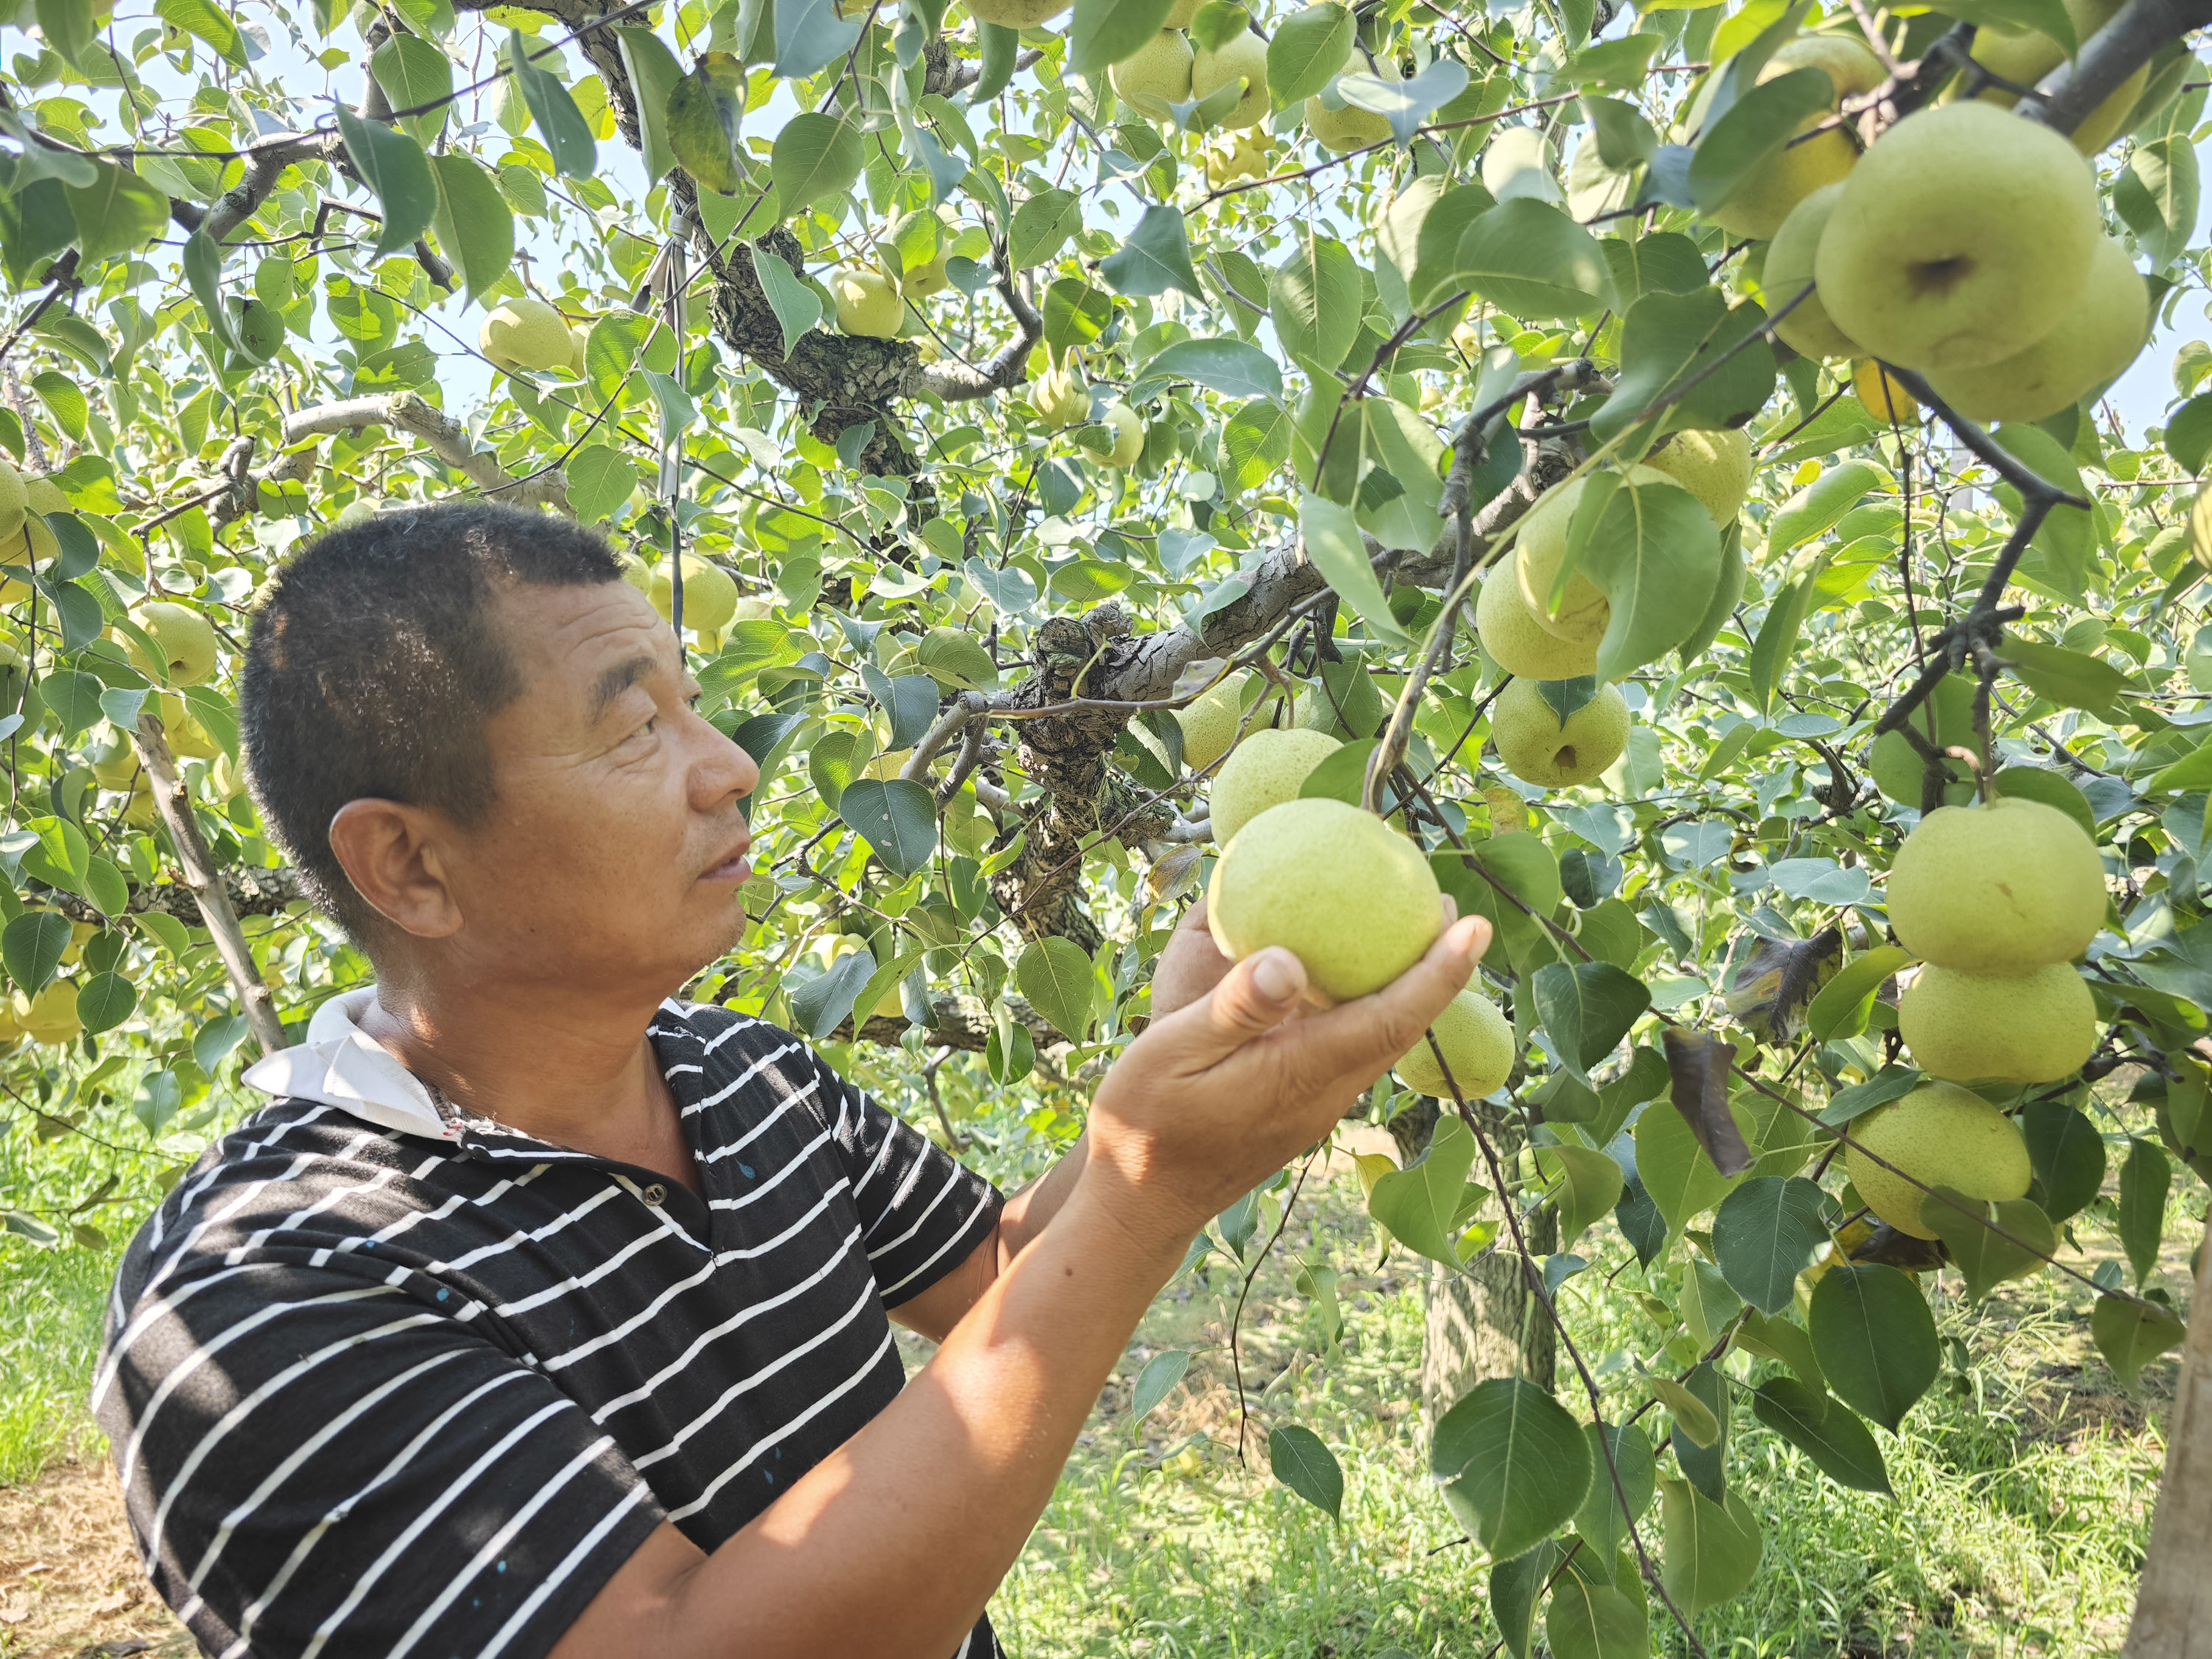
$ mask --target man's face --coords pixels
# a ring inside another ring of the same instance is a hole
[[[498,624],[521,672],[524,692],[486,725],[495,794],[490,811],[457,839],[447,877],[465,920],[460,941],[475,965],[504,978],[665,996],[737,942],[745,923],[738,890],[749,875],[750,833],[738,804],[760,778],[755,761],[694,711],[699,687],[683,671],[675,634],[636,589],[619,581],[589,587],[517,587],[497,598]]]

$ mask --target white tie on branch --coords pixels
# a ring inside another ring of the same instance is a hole
[[[180,777],[161,723],[151,713],[142,714],[133,735],[143,766],[152,780],[154,800],[172,841],[180,870],[197,902],[252,1032],[264,1054],[273,1054],[286,1046],[283,1028],[269,991],[258,971],[223,883],[192,814],[189,793]]]
[[[564,475],[556,468],[520,479],[507,471],[492,452],[478,447],[460,422],[430,404],[413,391],[407,391],[312,406],[288,416],[283,432],[288,447],[309,436],[341,433],[372,426],[388,426],[418,436],[441,460],[461,472],[483,494],[503,502],[525,507],[548,506],[568,512]]]

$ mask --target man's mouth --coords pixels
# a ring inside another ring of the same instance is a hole
[[[742,884],[753,873],[746,857],[751,842],[748,839],[740,842],[702,873],[702,880],[718,883]]]

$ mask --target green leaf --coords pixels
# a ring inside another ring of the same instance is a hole
[[[787,218],[848,189],[860,176],[864,159],[863,145],[858,131],[847,123],[815,110],[795,116],[777,134],[771,151],[770,173],[783,213]]]
[[[2058,1243],[2055,1227],[2039,1207],[2026,1198],[1990,1205],[1940,1184],[1921,1200],[1921,1222],[1942,1239],[1966,1282],[1969,1300],[1978,1300],[2001,1282],[2037,1272],[2055,1255]],[[2001,1232],[1982,1224],[1978,1217],[1993,1221]]]
[[[1046,345],[1055,352],[1086,346],[1097,338],[1113,320],[1113,305],[1108,295],[1079,278],[1070,277],[1055,280],[1046,291],[1042,312],[1043,331]]]
[[[1158,35],[1172,8],[1173,0],[1077,0],[1067,32],[1068,66],[1080,75],[1095,75],[1133,55]]]
[[[1999,769],[1992,782],[1997,793],[2036,800],[2069,814],[2094,842],[2098,836],[2096,814],[2080,788],[2056,771],[2033,765],[2014,765]]]
[[[118,868],[108,857],[95,854],[88,856],[82,882],[84,894],[106,918],[118,919],[127,912],[130,896],[128,883]]]
[[[2029,1103],[2021,1114],[2021,1126],[2042,1195],[2041,1206],[2051,1223],[2062,1223],[2085,1208],[2100,1192],[2108,1164],[2104,1142],[2089,1119],[2076,1109],[2060,1101],[2044,1100]]]
[[[459,268],[471,300],[477,300],[507,274],[512,264],[514,245],[513,213],[493,177],[469,155],[450,151],[432,159],[440,204],[435,222],[439,242]]]
[[[1008,257],[1012,270],[1025,270],[1054,258],[1060,248],[1082,226],[1080,200],[1073,191],[1048,188],[1028,198],[1013,213],[1008,235]]]
[[[1510,1559],[1536,1545],[1573,1517],[1592,1479],[1591,1448],[1577,1420],[1547,1392],[1525,1379],[1498,1377],[1480,1382],[1437,1420],[1430,1462],[1454,1516],[1495,1563]]]
[[[33,997],[52,981],[73,935],[68,918],[53,910],[28,910],[11,920],[0,933],[0,957],[16,988]]]
[[[430,227],[441,204],[439,188],[426,154],[416,140],[383,123],[363,121],[341,104],[335,112],[348,158],[357,173],[379,200],[385,222],[371,252],[380,258],[409,246]]]
[[[129,980],[112,971],[91,975],[80,985],[76,1000],[76,1010],[86,1032],[96,1035],[121,1024],[135,1011],[138,994]]]
[[[848,21],[840,16],[836,0],[775,0],[773,9],[776,59],[773,72],[778,76],[803,81],[848,53],[861,36],[860,21]]]
[[[2203,471],[2208,457],[2212,455],[2212,393],[2202,393],[2190,398],[2167,416],[2162,445],[2185,472],[2194,475]]]
[[[250,1024],[241,1012],[216,1017],[204,1024],[192,1038],[191,1049],[194,1060],[204,1073],[213,1079],[221,1062],[245,1039]]]
[[[1779,1315],[1791,1305],[1796,1279],[1829,1238],[1828,1214],[1831,1201],[1816,1183],[1806,1179],[1753,1176],[1726,1197],[1717,1210],[1712,1233],[1715,1259],[1729,1285],[1764,1314]]]
[[[1344,102],[1385,116],[1399,144],[1409,144],[1426,116],[1457,98],[1466,89],[1470,77],[1465,64],[1449,54],[1437,56],[1410,80],[1401,81],[1358,70],[1338,76],[1336,91]]]
[[[1777,687],[1794,652],[1804,623],[1819,595],[1818,583],[1829,556],[1825,550],[1806,574],[1786,586],[1770,607],[1753,642],[1748,665],[1754,708],[1762,717],[1771,714]]]
[[[1598,648],[1597,677],[1616,680],[1686,640],[1703,617],[1721,572],[1720,534],[1709,513],[1690,493],[1670,482],[1638,483],[1619,475],[1600,474],[1584,491],[1570,530],[1570,552],[1567,562],[1605,593],[1611,609],[1607,629]]]
[[[762,246],[751,250],[755,272],[782,331],[784,352],[788,356],[799,340],[821,320],[823,307],[818,291],[799,279],[782,258]]]
[[[1594,1423],[1583,1425],[1589,1443],[1593,1473],[1589,1486],[1575,1517],[1575,1528],[1604,1559],[1610,1559],[1629,1536],[1630,1521],[1645,1512],[1656,1492],[1656,1460],[1647,1435],[1632,1425],[1602,1425]],[[1608,1446],[1631,1508],[1624,1513],[1603,1448]]]
[[[164,1068],[147,1071],[141,1078],[130,1107],[150,1136],[158,1136],[182,1107],[182,1091],[180,1081],[173,1071]]]
[[[871,952],[865,948],[839,957],[826,971],[789,991],[789,1000],[795,1024],[803,1034],[817,1041],[824,1039],[854,1012],[855,1001],[877,968]]]
[[[635,491],[640,477],[636,465],[626,453],[605,443],[587,443],[576,449],[565,467],[570,507],[581,524],[591,525],[605,519],[623,507]]]
[[[1173,1390],[1185,1376],[1192,1356],[1188,1351],[1170,1350],[1155,1354],[1146,1364],[1133,1387],[1130,1409],[1133,1422],[1142,1422]]]
[[[738,146],[746,95],[744,64],[728,52],[710,52],[701,54],[690,72],[678,81],[666,95],[665,125],[667,144],[675,162],[684,167],[702,188],[721,195],[733,195],[745,180],[745,171]]]
[[[871,846],[887,867],[898,876],[910,876],[925,866],[937,848],[938,825],[934,797],[927,786],[905,780],[886,780],[857,779],[844,790],[836,807],[841,819]]]
[[[1573,963],[1554,963],[1538,969],[1531,980],[1534,1008],[1560,1066],[1589,1087],[1588,1068],[1611,1054],[1651,1002],[1650,991],[1641,981],[1607,962],[1587,962]]]
[[[2171,1180],[2171,1166],[2165,1152],[2148,1139],[2134,1139],[2119,1176],[2118,1231],[2138,1287],[2143,1284],[2155,1267],[2165,1230],[2165,1217]]]
[[[1832,1392],[1861,1413],[1894,1432],[1906,1411],[1932,1383],[1940,1369],[1940,1350],[1932,1316],[1914,1280],[1897,1268],[1878,1264],[1838,1263],[1822,1274],[1811,1296],[1809,1328],[1814,1351]]]
[[[1713,1407],[1677,1381],[1654,1375],[1644,1379],[1655,1396],[1670,1413],[1676,1430],[1698,1448],[1711,1449],[1722,1440],[1723,1426]]]
[[[2033,691],[2062,706],[2083,709],[2108,720],[2117,718],[2116,697],[2130,685],[2127,676],[2112,664],[2098,657],[2007,635],[1997,650]]]
[[[1678,1232],[1697,1216],[1722,1200],[1742,1176],[1723,1177],[1705,1151],[1680,1110],[1655,1107],[1639,1116],[1633,1129],[1638,1177],[1673,1231]]]
[[[1280,370],[1272,358],[1257,347],[1234,338],[1187,339],[1169,346],[1144,367],[1138,386],[1132,389],[1132,398],[1139,399],[1146,394],[1143,389],[1173,380],[1190,380],[1231,398],[1281,398]]]
[[[1576,1571],[1562,1573],[1554,1583],[1546,1616],[1546,1632],[1553,1659],[1644,1659],[1650,1650],[1646,1608],[1613,1585],[1593,1583]]]
[[[1272,100],[1277,109],[1287,109],[1319,93],[1346,66],[1352,48],[1355,28],[1350,11],[1343,5],[1326,3],[1307,6],[1279,23],[1267,49],[1267,77]]]
[[[1459,245],[1455,261],[1457,275],[1485,299],[1513,315],[1528,320],[1577,318],[1603,311],[1612,295],[1609,267],[1595,238],[1559,210],[1546,203],[1524,197],[1491,208],[1470,224]]]
[[[668,110],[671,98],[685,76],[679,61],[651,28],[631,25],[612,29],[635,94],[642,154],[648,186],[680,162],[671,142]]]
[[[70,376],[50,368],[31,376],[29,385],[58,424],[72,441],[81,442],[85,436],[90,406],[83,391]]]
[[[590,177],[596,170],[596,142],[591,129],[566,87],[554,75],[531,59],[531,45],[520,30],[511,29],[507,45],[507,58],[540,134],[561,175],[579,179]]]
[[[400,128],[424,145],[433,143],[445,130],[452,108],[453,65],[444,51],[431,40],[401,30],[392,33],[374,51],[370,61],[371,72],[392,108],[400,112],[428,106],[422,114],[400,117]]]
[[[2081,508],[2062,505],[2051,510],[2032,541],[2033,559],[2023,561],[2023,574],[2033,574],[2045,585],[2078,602],[2084,593],[2095,536],[2089,514]],[[2067,449],[2039,426],[2009,422],[1994,429],[1993,437],[2041,477],[2079,496],[2087,494],[2078,468]],[[2008,485],[2001,485],[1996,493],[2010,512],[2020,512],[2020,497]]]
[[[1445,1116],[1438,1120],[1429,1150],[1411,1166],[1377,1177],[1368,1198],[1368,1213],[1406,1248],[1455,1269],[1460,1265],[1455,1221],[1462,1212],[1468,1187],[1468,1176],[1477,1151],[1473,1134],[1454,1117]]]
[[[84,70],[88,52],[98,39],[98,23],[89,0],[38,0],[33,10],[37,24],[47,44],[74,68]]]
[[[1133,231],[1117,251],[1099,261],[1098,272],[1117,293],[1127,296],[1156,296],[1173,285],[1202,303],[1209,303],[1191,263],[1182,211],[1173,206],[1162,204],[1148,207]]]
[[[1089,955],[1071,940],[1055,936],[1031,941],[1024,950],[1015,967],[1014,982],[1022,994],[1055,1029],[1073,1042],[1082,1042],[1089,1029],[1093,1002],[1094,968]]]
[[[1735,1345],[1753,1354],[1773,1358],[1789,1365],[1799,1379],[1826,1395],[1826,1379],[1818,1364],[1808,1332],[1787,1317],[1771,1317],[1753,1310],[1747,1316],[1735,1335]]]
[[[1401,647],[1412,644],[1389,607],[1352,510],[1306,490],[1301,495],[1300,533],[1309,558],[1331,587],[1380,638]]]
[[[1316,1433],[1298,1425],[1283,1425],[1272,1429],[1267,1440],[1271,1471],[1278,1480],[1306,1500],[1340,1521],[1345,1480],[1338,1460]]]
[[[2079,40],[2074,21],[2062,0],[1945,0],[1932,9],[1995,31],[2014,34],[2031,29],[2056,42],[2068,57],[2077,52]]]
[[[249,59],[242,34],[228,15],[211,0],[157,0],[154,14],[165,22],[209,44],[225,58],[241,70],[248,66]]]
[[[1769,520],[1766,539],[1767,556],[1771,558],[1832,528],[1867,493],[1881,485],[1882,477],[1872,465],[1851,459],[1828,470],[1785,500]]]
[[[2126,167],[2113,181],[2112,204],[2136,234],[2138,245],[2160,269],[2182,259],[2196,226],[2201,188],[2198,161],[2187,134],[2139,141],[2130,151]]]
[[[1269,278],[1269,308],[1279,341],[1294,356],[1332,371],[1343,362],[1361,328],[1363,309],[1360,270],[1350,252],[1340,242],[1308,234],[1295,240],[1286,258]]]
[[[2186,1334],[2181,1321],[2171,1312],[2154,1304],[2108,1294],[2100,1297],[2091,1315],[2091,1334],[2099,1349],[2130,1394],[2138,1393],[2141,1369],[2148,1362],[2182,1343]]]
[[[1800,126],[1809,118],[1832,109],[1836,92],[1826,72],[1805,67],[1752,87],[1706,129],[1698,140],[1688,172],[1689,188],[1698,210],[1709,216],[1775,163]]]
[[[160,234],[168,222],[168,198],[134,173],[112,164],[100,162],[94,182],[86,186],[62,185],[76,227],[81,258],[86,264],[139,249]]]
[[[1763,1553],[1763,1539],[1753,1512],[1740,1494],[1730,1492],[1724,1504],[1715,1503],[1685,1481],[1668,1480],[1661,1482],[1664,1546],[1662,1582],[1686,1616],[1692,1617],[1741,1593],[1754,1577]]]
[[[1858,1036],[1867,1029],[1874,1000],[1881,986],[1914,957],[1900,946],[1884,945],[1860,953],[1831,978],[1814,997],[1806,1012],[1806,1028],[1821,1042]]]
[[[1588,1227],[1611,1212],[1619,1200],[1625,1183],[1620,1165],[1609,1155],[1592,1148],[1565,1144],[1539,1149],[1536,1157],[1539,1169],[1547,1182],[1559,1182],[1557,1210],[1559,1217],[1560,1249],[1569,1249]]]
[[[1886,1494],[1892,1492],[1883,1457],[1871,1432],[1857,1417],[1819,1389],[1793,1377],[1771,1377],[1753,1391],[1752,1405],[1759,1421],[1792,1443],[1831,1478],[1844,1486]]]

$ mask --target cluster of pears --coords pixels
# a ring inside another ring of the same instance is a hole
[[[2111,138],[2141,87],[2094,115],[2072,141],[2005,109],[2015,94],[1950,102],[1907,116],[1861,155],[1845,128],[1835,127],[1790,149],[1714,217],[1729,229],[1770,237],[1761,282],[1771,311],[1796,301],[1775,324],[1781,339],[1805,356],[1859,361],[1861,398],[1878,412],[1903,401],[1865,361],[1917,371],[1957,412],[1980,422],[2043,420],[2116,380],[2145,344],[2150,323],[2148,290],[2123,245],[2104,233],[2093,168],[2084,158]],[[1838,37],[1810,37],[1784,45],[1769,67],[1821,67],[1842,91],[1865,91],[1882,73],[1863,46]],[[1976,56],[1998,74],[2030,82],[2060,61],[2060,49],[2041,35],[1990,30],[1977,40]],[[2086,34],[2100,21],[2091,7],[2076,21]]]
[[[1625,750],[1630,730],[1630,713],[1619,690],[1609,684],[1564,720],[1545,698],[1537,683],[1577,679],[1596,672],[1598,647],[1611,621],[1610,601],[1579,571],[1569,574],[1555,608],[1552,600],[1569,547],[1571,530],[1588,481],[1581,478],[1557,492],[1529,514],[1520,529],[1512,560],[1488,574],[1476,599],[1476,630],[1490,657],[1515,678],[1492,706],[1492,737],[1503,765],[1526,782],[1555,788],[1584,784],[1600,776]],[[1669,482],[1688,491],[1722,526],[1734,522],[1750,483],[1753,459],[1747,433],[1735,430],[1676,432],[1625,474],[1629,486]]]
[[[70,510],[70,504],[57,484],[42,475],[20,473],[4,454],[0,454],[0,564],[34,568],[59,555],[59,546],[44,515]],[[28,585],[10,577],[0,580],[0,605],[11,605],[29,595]]]
[[[506,372],[567,370],[580,377],[584,374],[587,330],[571,325],[558,309],[541,299],[527,296],[503,301],[489,311],[479,328],[479,348],[495,367]]]
[[[1030,404],[1046,428],[1057,431],[1092,422],[1091,386],[1073,349],[1063,353],[1048,352],[1047,366],[1030,396]],[[1143,453],[1146,434],[1142,418],[1123,401],[1115,399],[1096,419],[1112,431],[1112,445],[1099,459],[1108,467],[1122,470],[1134,465]]]
[[[1208,924],[1219,949],[1235,960],[1275,944],[1291,949],[1305,966],[1310,985],[1332,1003],[1366,995],[1388,984],[1420,958],[1442,927],[1441,893],[1422,850],[1383,819],[1338,799],[1300,796],[1310,775],[1340,745],[1325,732],[1297,726],[1255,730],[1230,753],[1212,783],[1208,811],[1219,854],[1208,889]],[[1425,1038],[1395,1067],[1407,1085],[1431,1096],[1485,1097],[1506,1080],[1517,1051],[1510,1023],[1497,1007],[1470,988],[1459,993],[1431,1028],[1451,1074],[1449,1085]],[[1229,735],[1233,738],[1236,697],[1231,695]]]
[[[1116,95],[1135,112],[1155,120],[1172,119],[1172,106],[1203,100],[1242,79],[1243,91],[1229,113],[1215,125],[1230,128],[1259,128],[1272,109],[1267,76],[1267,42],[1247,27],[1216,46],[1196,46],[1185,34],[1198,11],[1198,0],[1175,0],[1159,32],[1129,57],[1113,65],[1108,76]],[[1051,3],[1050,16],[1066,6],[1048,0],[1035,0],[1037,5]]]
[[[697,635],[707,650],[719,649],[720,634],[736,619],[767,615],[769,607],[765,601],[744,599],[732,574],[719,563],[688,552],[681,556],[684,591],[684,627]],[[663,619],[673,620],[673,585],[666,561],[650,568],[633,553],[623,557],[623,579],[647,596]]]
[[[83,1030],[77,1007],[79,981],[56,978],[33,997],[18,990],[0,1000],[0,1047],[26,1037],[44,1046],[62,1046],[75,1039]],[[86,942],[100,930],[90,923],[71,922],[71,939],[61,956],[62,966],[75,965]]]
[[[949,203],[932,210],[915,210],[890,223],[883,243],[884,259],[877,264],[850,263],[834,270],[827,282],[839,328],[848,335],[890,339],[917,329],[910,302],[928,297],[947,286],[949,261],[958,253],[978,258],[988,252],[988,238],[978,228],[961,225]]]
[[[2014,1121],[1962,1081],[2047,1082],[2069,1076],[2091,1055],[2097,1038],[2095,1002],[2072,964],[2103,925],[2108,903],[2102,861],[2090,836],[2065,812],[2037,801],[2008,796],[1978,807],[1943,807],[1926,817],[1901,848],[1887,881],[1888,918],[1899,940],[1924,963],[1899,1004],[1899,1030],[1917,1065],[1939,1079],[1855,1121],[1845,1164],[1860,1197],[1881,1220],[1920,1238],[1936,1236],[1921,1218],[1925,1187],[1947,1186],[1972,1199],[2007,1202],[2027,1194],[2033,1170],[2024,1141]]]

